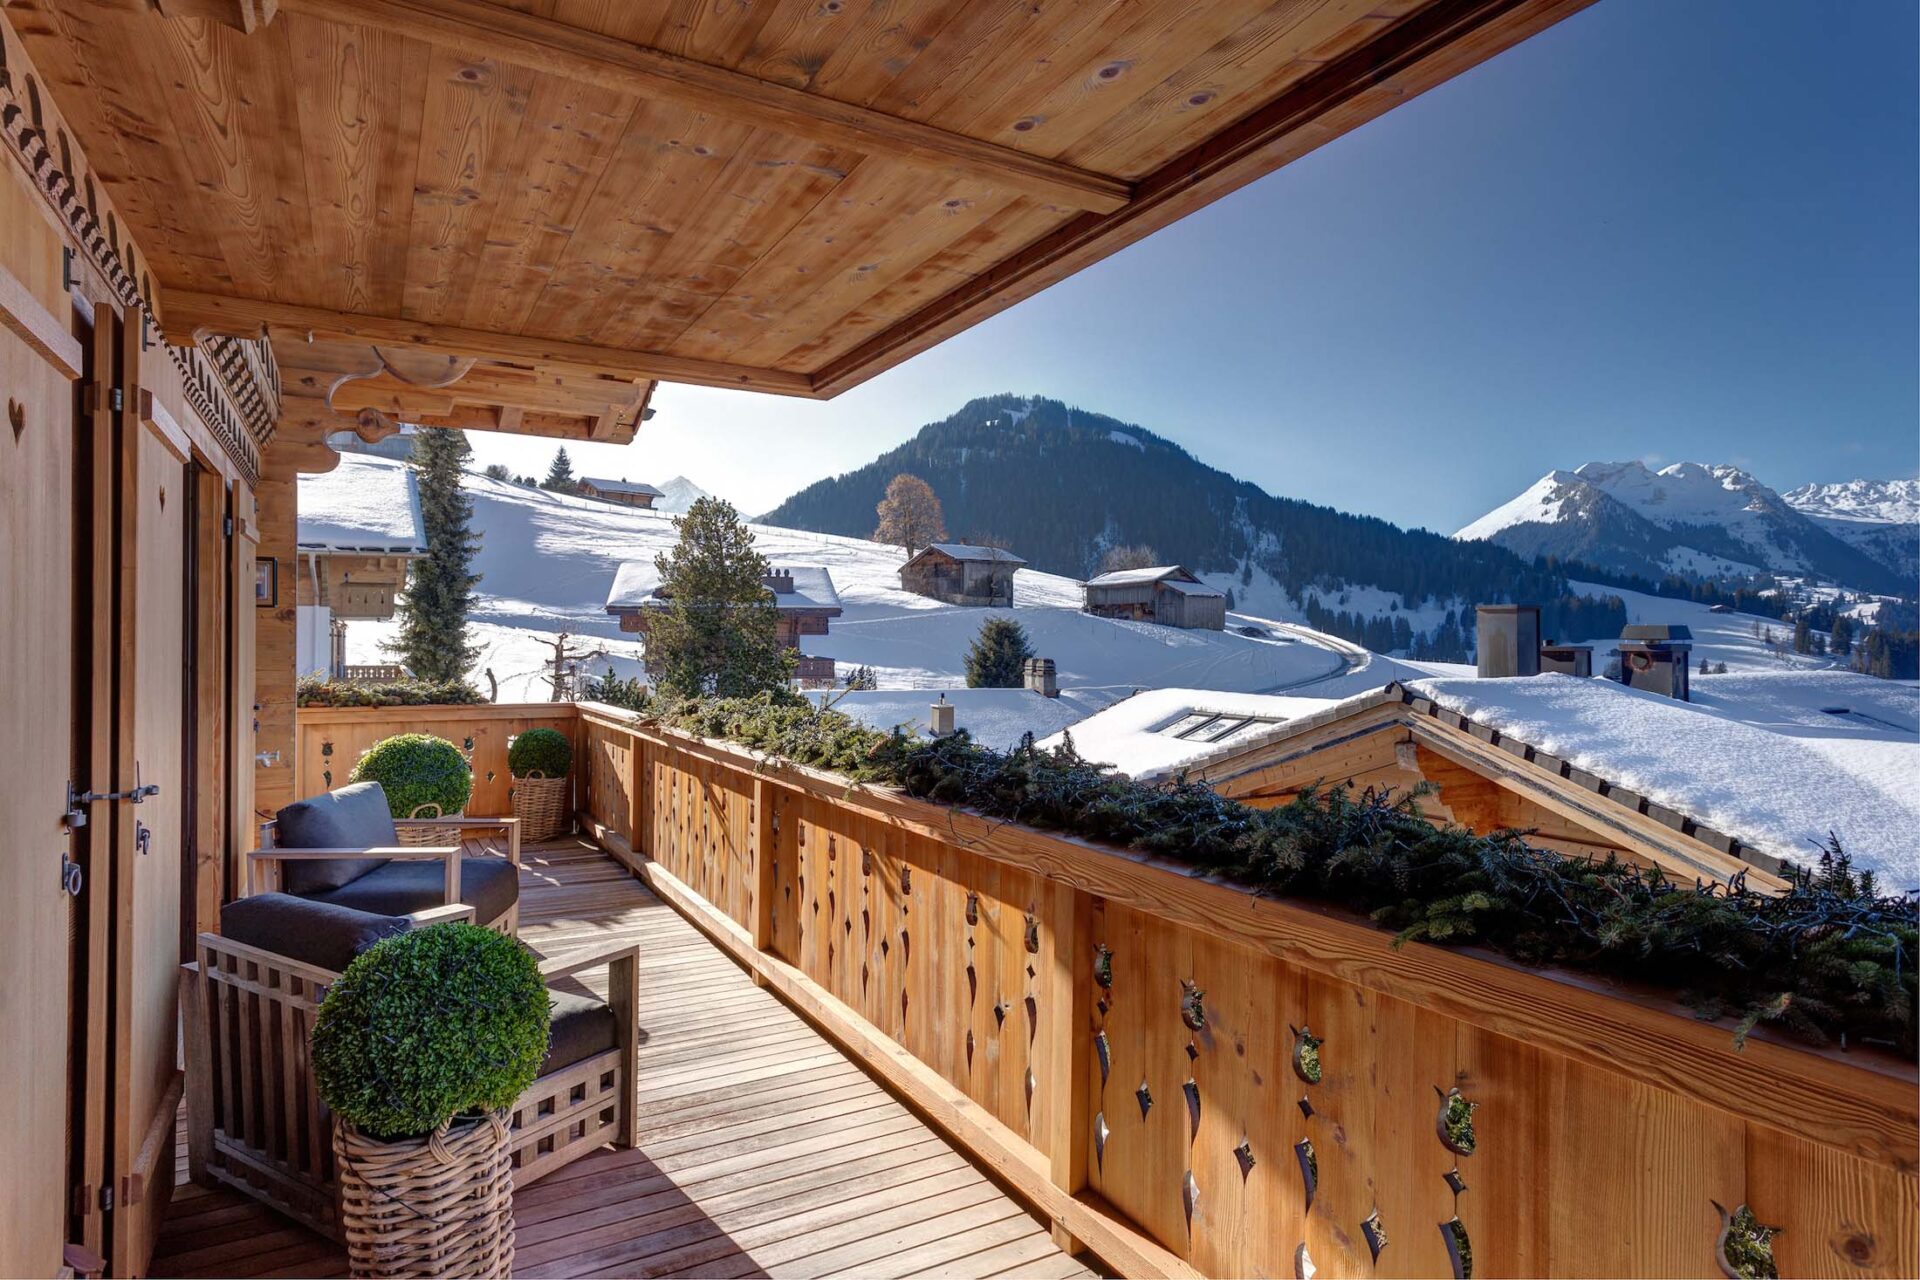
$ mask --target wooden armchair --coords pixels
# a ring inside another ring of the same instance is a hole
[[[473,917],[466,904],[437,907],[402,917],[382,917],[276,893],[238,901],[223,911],[223,934],[199,934],[196,960],[181,967],[190,1176],[200,1185],[228,1185],[331,1237],[339,1237],[339,1211],[330,1114],[314,1086],[308,1045],[319,1002],[354,953],[389,933]],[[554,990],[554,1036],[542,1074],[522,1095],[510,1115],[515,1185],[523,1186],[604,1145],[631,1146],[635,1140],[638,946],[629,943],[574,951],[541,961],[548,983],[603,965],[608,966],[608,1000]],[[302,936],[302,917],[322,917],[323,937]]]
[[[474,906],[480,923],[513,936],[517,929],[520,834],[518,818],[390,818],[379,784],[362,782],[289,806],[261,826],[260,848],[247,855],[247,894],[281,891],[387,916],[401,916],[432,906],[465,901]],[[487,857],[463,865],[463,844],[471,834],[490,835],[493,847],[506,853],[504,866]],[[440,862],[437,873],[423,864]]]

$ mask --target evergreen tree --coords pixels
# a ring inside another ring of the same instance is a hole
[[[386,646],[419,680],[442,682],[463,681],[480,651],[469,642],[467,616],[479,576],[470,570],[479,540],[471,530],[472,502],[461,490],[462,463],[471,450],[462,430],[423,427],[417,432],[409,465],[416,469],[427,553],[412,562],[407,586],[397,603],[398,630],[395,640]]]
[[[1844,657],[1851,653],[1854,633],[1854,624],[1849,616],[1843,614],[1836,617],[1831,625],[1830,647],[1833,654]]]
[[[902,547],[910,557],[918,550],[947,536],[941,503],[930,486],[918,476],[902,473],[892,479],[875,511],[880,520],[871,540]]]
[[[1017,688],[1023,685],[1025,660],[1034,656],[1024,629],[1015,621],[1002,617],[989,617],[966,654],[967,685],[971,688]]]
[[[551,462],[546,478],[541,487],[550,491],[565,493],[577,493],[578,485],[571,468],[570,457],[563,446],[558,448]]]
[[[646,665],[662,691],[679,696],[744,696],[786,686],[795,667],[795,652],[779,643],[774,595],[764,582],[770,566],[755,548],[752,534],[729,502],[705,496],[674,522],[680,538],[673,548],[655,559],[660,578],[658,593],[669,601],[666,609],[650,614],[646,643]]]
[[[1811,632],[1806,618],[1802,616],[1796,620],[1791,643],[1793,652],[1800,654],[1808,654],[1812,652]]]

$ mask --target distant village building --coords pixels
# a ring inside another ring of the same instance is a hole
[[[782,646],[798,650],[800,636],[827,636],[831,618],[842,615],[842,605],[828,569],[820,566],[776,567],[762,580],[773,594],[778,617],[776,635]],[[652,616],[668,607],[672,597],[659,586],[657,569],[651,561],[628,561],[619,566],[605,609],[618,617],[621,631],[646,635]],[[804,687],[832,683],[836,677],[835,658],[800,653],[795,674]]]
[[[968,606],[1011,607],[1013,603],[1013,581],[1016,571],[1028,563],[1008,550],[961,543],[935,543],[911,556],[898,572],[904,590],[950,604]]]
[[[427,550],[415,472],[397,461],[347,454],[332,472],[299,476],[295,561],[291,566],[296,581],[272,584],[283,604],[290,596],[296,605],[296,664],[298,673],[333,679],[387,679],[404,674],[396,664],[350,667],[345,656],[346,624],[353,620],[389,620],[395,615],[397,597],[406,584],[409,563]]]
[[[644,509],[651,509],[655,501],[662,496],[662,491],[648,484],[618,479],[583,477],[577,481],[579,495],[587,497]]]
[[[1178,628],[1224,630],[1226,617],[1226,593],[1201,582],[1197,576],[1183,567],[1175,565],[1115,571],[1094,577],[1085,584],[1085,611],[1098,616],[1153,622]]]

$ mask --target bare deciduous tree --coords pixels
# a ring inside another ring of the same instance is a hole
[[[1101,558],[1097,572],[1102,574],[1127,570],[1155,567],[1161,564],[1158,554],[1152,547],[1144,544],[1121,544],[1109,548]]]
[[[918,476],[902,473],[890,481],[883,499],[876,508],[880,521],[872,540],[902,547],[909,556],[920,549],[947,536],[940,501],[928,484]]]

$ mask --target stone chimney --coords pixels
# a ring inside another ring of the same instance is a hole
[[[1477,609],[1477,673],[1480,678],[1496,678],[1539,675],[1540,670],[1541,633],[1539,607],[1526,605],[1479,605]]]
[[[770,572],[763,577],[763,584],[771,591],[777,595],[786,595],[793,594],[795,589],[793,576],[791,570],[775,570]]]
[[[1047,698],[1057,698],[1059,694],[1055,661],[1048,658],[1030,658],[1024,661],[1023,670],[1024,688],[1036,692]]]
[[[955,716],[956,710],[953,704],[947,703],[943,692],[937,701],[930,708],[930,726],[933,737],[945,737],[954,733],[956,725]]]

